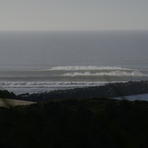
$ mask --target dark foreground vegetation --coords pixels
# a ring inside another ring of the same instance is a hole
[[[12,99],[16,98],[16,95],[13,93],[6,90],[0,90],[0,98],[12,98]]]
[[[26,106],[19,106],[7,108],[1,107],[0,110],[0,148],[148,148],[148,143],[147,141],[148,137],[148,102],[142,101],[137,101],[131,102],[124,100],[116,100],[104,98],[93,98],[91,99],[58,99]]]

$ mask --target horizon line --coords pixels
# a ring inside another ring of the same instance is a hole
[[[90,31],[94,32],[92,31],[148,31],[148,29],[105,29],[91,30],[74,30],[70,29],[72,30],[68,29],[70,30],[0,30],[0,32],[58,32],[58,31],[62,32],[66,32],[71,31],[69,32],[73,32],[77,31],[75,32],[82,31],[82,32],[85,31],[92,32]]]

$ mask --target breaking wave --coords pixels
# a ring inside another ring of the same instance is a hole
[[[65,76],[69,76],[73,77],[78,76],[115,76],[119,77],[128,76],[137,76],[135,77],[147,76],[139,71],[130,71],[132,72],[120,71],[119,70],[117,71],[104,72],[96,73],[86,72],[82,73],[80,72],[76,72],[66,73],[62,75]]]
[[[15,94],[32,93],[36,93],[57,90],[70,89],[74,88],[78,88],[94,86],[100,86],[106,84],[106,82],[101,82],[103,83],[97,82],[33,82],[17,81],[18,82],[14,81],[15,82],[9,81],[7,82],[3,81],[5,82],[0,82],[0,87],[1,85],[0,89],[2,90],[5,89],[3,90],[8,90],[15,93]]]
[[[53,67],[47,70],[63,70],[72,71],[79,70],[77,71],[82,70],[131,70],[131,69],[119,67],[117,66],[110,67],[109,65],[109,67],[105,66],[107,67],[101,66],[56,66],[58,67]]]
[[[136,69],[132,69],[119,67],[106,67],[88,66],[61,66],[57,67],[53,67],[49,69],[44,70],[28,71],[0,71],[0,80],[3,81],[48,81],[59,81],[57,82],[64,81],[70,82],[75,81],[89,81],[87,82],[96,81],[104,81],[106,78],[106,81],[110,79],[112,81],[117,81],[115,80],[121,81],[125,80],[126,81],[130,81],[130,79],[139,80],[144,80],[148,78],[148,72],[146,71],[141,71]]]
[[[37,88],[44,87],[59,87],[64,86],[64,87],[68,86],[66,87],[73,86],[83,86],[85,85],[92,86],[105,84],[105,81],[104,83],[102,82],[103,83],[93,82],[30,82],[20,81],[14,82],[8,81],[10,82],[0,82],[0,85],[4,86],[2,87],[7,87],[12,88],[10,87],[15,88],[13,87],[18,88],[22,87],[25,88],[39,87]]]

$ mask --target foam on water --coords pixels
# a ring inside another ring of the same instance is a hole
[[[77,88],[93,86],[100,86],[106,84],[106,82],[100,82],[102,83],[98,82],[40,82],[42,81],[34,82],[17,81],[7,81],[9,82],[4,81],[2,82],[0,82],[0,86],[2,86],[1,90],[2,89],[6,89],[15,93],[15,94],[28,93],[35,93],[48,91],[57,90],[68,89]]]
[[[70,71],[75,71],[78,70],[76,71],[85,70],[131,70],[131,69],[119,67],[114,66],[112,67],[108,66],[110,67],[98,66],[56,66],[58,67],[53,67],[49,69],[44,69],[47,70],[63,70],[67,71],[65,70]]]
[[[80,72],[76,72],[66,73],[62,75],[65,76],[73,76],[71,77],[78,76],[115,76],[119,77],[130,76],[137,76],[135,77],[148,76],[144,74],[139,71],[138,70],[129,72],[116,70],[117,71],[104,72],[96,73],[86,72],[82,73]]]
[[[82,86],[86,85],[91,86],[100,85],[105,83],[107,82],[98,83],[100,82],[31,82],[19,81],[15,82],[17,81],[12,82],[11,81],[7,82],[0,82],[0,85],[4,85],[2,86],[9,88],[7,87],[12,88],[10,87],[14,88],[13,87],[17,88],[22,87],[20,88],[25,87],[29,88],[36,87],[59,87],[64,86],[64,87],[68,86],[66,87],[73,86]]]

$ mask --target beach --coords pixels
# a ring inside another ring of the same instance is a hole
[[[34,102],[22,100],[10,99],[8,99],[4,98],[0,98],[0,107],[9,107],[21,105],[28,105],[36,103]]]

